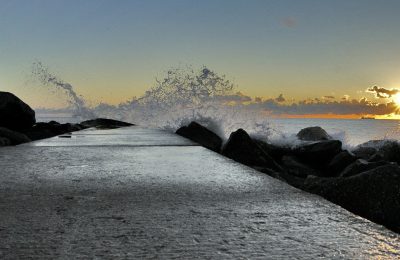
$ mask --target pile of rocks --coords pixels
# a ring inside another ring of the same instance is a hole
[[[177,133],[229,158],[287,182],[291,185],[306,191],[317,194],[339,205],[356,214],[388,227],[395,231],[400,232],[400,166],[400,144],[393,140],[385,140],[371,141],[361,145],[350,151],[343,149],[341,141],[332,139],[321,127],[309,127],[301,130],[297,135],[301,143],[294,146],[279,146],[251,138],[242,128],[232,133],[226,143],[222,145],[222,139],[212,132],[199,124],[193,122],[189,125],[177,130]]]
[[[102,118],[86,121],[76,124],[67,123],[63,124],[54,121],[46,122],[36,122],[35,113],[33,109],[13,94],[8,92],[0,92],[0,146],[17,145],[23,143],[56,136],[91,127],[104,128],[115,128],[132,125],[132,124],[109,119],[102,119]]]

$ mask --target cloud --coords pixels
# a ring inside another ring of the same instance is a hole
[[[242,92],[237,92],[237,93],[230,95],[221,95],[214,97],[214,100],[217,100],[224,103],[233,103],[231,102],[238,103],[243,103],[252,101],[252,98],[248,96],[241,93]]]
[[[292,17],[287,17],[283,19],[282,18],[281,23],[282,25],[287,28],[293,28],[297,27],[298,23],[296,19]]]
[[[378,103],[370,101],[365,98],[359,100],[353,99],[349,99],[337,101],[331,100],[325,100],[313,99],[303,100],[296,103],[288,104],[282,104],[273,99],[269,99],[259,103],[253,103],[249,105],[253,109],[260,109],[266,112],[277,115],[283,114],[296,115],[319,114],[355,115],[353,114],[361,115],[365,114],[384,115],[398,112],[398,107],[394,102],[384,103]]]
[[[335,99],[335,97],[330,95],[327,95],[322,97],[325,99]]]
[[[378,98],[389,98],[398,93],[400,90],[395,88],[390,90],[388,89],[382,88],[375,86],[374,87],[367,89],[367,92],[375,93],[375,96]]]

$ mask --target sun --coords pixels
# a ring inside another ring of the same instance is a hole
[[[398,94],[397,94],[393,96],[393,101],[398,105],[396,106],[400,106],[400,93]]]

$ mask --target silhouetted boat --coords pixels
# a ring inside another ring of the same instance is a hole
[[[375,117],[365,116],[363,116],[359,119],[375,119]]]

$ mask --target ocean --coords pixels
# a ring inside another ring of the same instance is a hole
[[[319,126],[326,130],[333,138],[341,140],[346,146],[351,147],[370,140],[385,139],[400,139],[400,120],[384,120],[362,119],[324,119],[304,118],[300,119],[278,118],[267,119],[264,121],[269,125],[265,128],[271,129],[274,134],[273,136],[274,141],[280,141],[276,139],[287,139],[287,141],[293,139],[296,133],[303,128],[311,126]],[[80,121],[80,119],[74,117],[67,113],[48,113],[44,114],[37,114],[37,122],[47,122],[53,120],[62,123],[76,123]],[[174,128],[168,128],[168,130],[177,130]],[[138,123],[133,121],[130,123]]]

